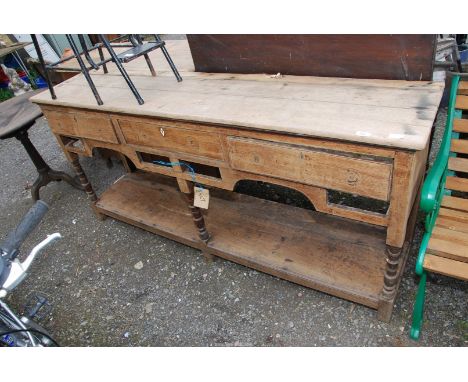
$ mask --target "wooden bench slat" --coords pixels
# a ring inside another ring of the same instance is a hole
[[[429,254],[426,254],[424,260],[423,267],[428,271],[468,281],[468,263],[461,262]]]
[[[458,94],[464,95],[468,94],[468,81],[460,81],[458,86],[457,93]]]
[[[445,241],[448,244],[461,244],[466,246],[463,257],[468,259],[468,236],[462,232],[457,231],[439,227],[434,227],[432,237]]]
[[[438,216],[437,220],[436,221],[436,227],[439,227],[448,229],[460,232],[468,233],[468,223],[464,223],[459,221],[453,220],[449,218]]]
[[[462,191],[463,192],[468,192],[468,179],[455,177],[449,175],[446,179],[446,188],[450,190]]]
[[[458,118],[454,119],[453,127],[453,131],[461,133],[468,133],[468,119],[461,119]]]
[[[468,159],[464,158],[454,157],[450,157],[448,163],[448,168],[453,171],[456,171],[468,173]]]
[[[463,262],[468,262],[468,235],[465,233],[439,227],[434,227],[431,238],[430,238],[427,249],[427,253],[449,258]]]
[[[467,211],[468,213],[468,199],[466,199],[450,196],[449,197],[448,195],[443,197],[441,205],[444,207],[451,209],[463,211]]]
[[[443,217],[447,218],[451,220],[458,221],[464,223],[468,223],[468,213],[462,211],[458,211],[450,209],[444,208],[440,208],[439,213],[439,217]]]
[[[457,95],[456,100],[455,107],[458,109],[468,110],[468,96],[464,95]]]
[[[467,140],[459,139],[452,139],[451,144],[451,151],[457,153],[468,153],[468,142]]]

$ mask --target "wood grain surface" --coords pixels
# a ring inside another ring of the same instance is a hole
[[[200,249],[204,251],[274,275],[307,286],[376,308],[383,283],[383,273],[385,266],[385,230],[362,223],[351,223],[347,220],[248,196],[216,190],[211,193],[209,211],[205,215],[206,225],[211,238],[206,248],[197,238],[197,231],[192,222],[186,203],[173,180],[149,174],[136,173],[125,176],[107,190],[95,205],[99,212]]]
[[[263,75],[262,79],[240,76],[229,78],[222,74],[202,74],[185,77],[183,82],[179,83],[171,76],[131,76],[145,101],[145,105],[138,105],[123,78],[116,75],[93,74],[92,77],[105,104],[99,107],[89,87],[81,74],[56,86],[57,99],[53,101],[47,91],[32,98],[33,102],[102,111],[214,124],[313,137],[320,137],[416,150],[423,150],[428,142],[443,90],[443,84],[423,82],[368,80],[310,77],[273,79]]]
[[[410,80],[432,80],[436,35],[267,35],[238,35],[187,34],[195,66],[196,71],[204,72],[289,74],[294,75]]]

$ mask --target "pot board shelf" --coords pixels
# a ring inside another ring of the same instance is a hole
[[[103,193],[95,205],[98,212],[168,238],[172,239],[210,254],[259,270],[287,280],[350,300],[377,309],[383,285],[386,261],[385,246],[386,229],[367,224],[232,192],[211,189],[209,210],[204,211],[207,230],[212,237],[207,245],[200,241],[185,200],[174,179],[159,175],[137,172],[124,176]]]

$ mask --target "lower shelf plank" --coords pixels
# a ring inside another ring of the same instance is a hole
[[[200,242],[185,200],[173,179],[156,175],[135,173],[126,175],[107,190],[96,204],[98,212],[183,243],[209,253],[308,287],[309,287],[377,309],[383,285],[383,276],[386,262],[385,249],[385,229],[370,225],[239,194],[215,189],[211,190],[209,210],[204,212],[207,228],[212,237],[207,246]]]

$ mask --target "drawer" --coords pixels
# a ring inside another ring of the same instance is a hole
[[[219,135],[216,133],[204,132],[176,127],[172,127],[169,123],[155,122],[143,122],[119,119],[119,125],[123,135],[127,143],[139,146],[143,146],[162,149],[216,159],[223,159],[222,149]]]
[[[234,169],[247,172],[274,177],[316,186],[360,195],[381,200],[388,200],[392,171],[392,164],[368,159],[356,158],[338,154],[315,150],[304,147],[271,142],[253,139],[229,137],[228,141],[230,166]]]
[[[110,117],[104,114],[90,113],[75,113],[76,129],[76,135],[80,137],[111,143],[119,143],[118,139],[115,133]]]
[[[47,119],[49,126],[53,132],[59,134],[72,135],[76,135],[76,131],[75,128],[76,122],[73,114],[68,113],[64,112],[52,111],[48,111],[44,110],[44,114]]]
[[[48,110],[44,112],[50,127],[54,133],[85,138],[112,143],[119,143],[110,119],[107,115],[103,115],[96,113],[88,113],[78,112],[74,113]]]

